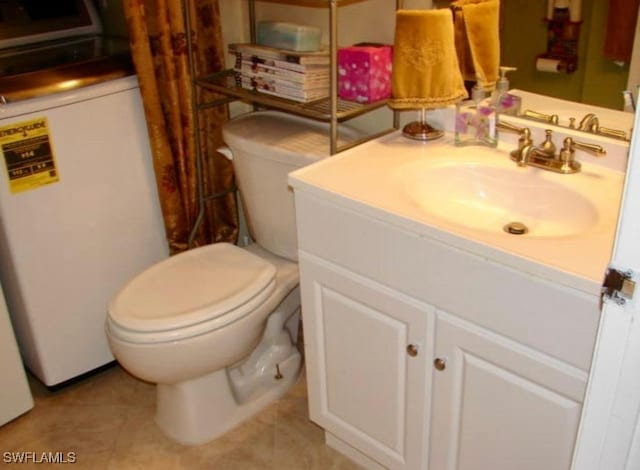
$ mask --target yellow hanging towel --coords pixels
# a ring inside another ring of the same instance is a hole
[[[455,49],[452,13],[450,9],[438,9],[434,10],[397,10],[392,75],[392,97],[388,103],[393,109],[431,109],[446,106],[467,97],[459,67]]]
[[[459,0],[452,3],[453,10],[462,11],[464,22],[457,22],[457,26],[463,23],[465,30],[464,34],[457,28],[456,32],[457,48],[459,53],[468,47],[470,51],[474,69],[479,86],[487,90],[493,90],[499,77],[500,55],[499,28],[499,0]],[[465,38],[465,32],[467,44],[460,44]]]
[[[457,8],[452,8],[454,23],[454,35],[456,51],[459,64],[463,79],[466,81],[476,81],[476,75],[465,24],[464,19],[464,15],[461,7]]]

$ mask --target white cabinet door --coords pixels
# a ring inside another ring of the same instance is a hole
[[[434,369],[433,385],[430,470],[476,470],[480,469],[503,470],[569,470],[587,377],[584,372],[454,317],[437,312],[435,357],[445,361],[443,370]]]
[[[429,340],[433,318],[433,309],[381,285],[305,253],[300,253],[302,306],[310,413],[312,419],[326,430],[377,462],[391,469],[420,469],[426,465],[427,446],[428,400],[430,385],[427,375],[432,358],[432,347]]]

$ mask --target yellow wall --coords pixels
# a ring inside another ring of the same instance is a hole
[[[609,107],[622,110],[623,101],[621,92],[627,88],[627,82],[629,74],[629,63],[623,66],[617,65],[612,61],[604,58],[602,54],[605,34],[608,2],[604,0],[594,0],[592,12],[591,29],[585,63],[586,73],[587,78],[583,84],[581,101],[585,103]],[[635,16],[637,12],[628,12]]]
[[[543,20],[546,14],[546,2],[525,0],[502,0],[503,13],[501,37],[501,50],[502,64],[518,67],[518,71],[510,73],[510,78],[512,87],[579,102],[618,109],[622,109],[623,104],[621,91],[626,88],[628,73],[628,65],[621,67],[602,57],[602,51],[608,2],[604,0],[583,0],[583,21],[579,43],[578,69],[572,74],[555,74],[535,70],[535,57],[546,50],[547,33],[546,24]]]

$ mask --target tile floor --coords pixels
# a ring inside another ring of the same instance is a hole
[[[52,392],[34,379],[30,380],[36,406],[30,412],[0,427],[0,457],[7,451],[48,452],[75,452],[77,462],[73,465],[35,464],[6,464],[0,459],[0,468],[33,469],[56,468],[125,470],[130,469],[159,470],[165,469],[264,470],[353,470],[361,468],[325,445],[323,431],[309,420],[304,375],[283,398],[269,406],[250,420],[211,443],[195,447],[186,447],[168,440],[154,424],[155,386],[136,380],[116,365],[79,382]]]

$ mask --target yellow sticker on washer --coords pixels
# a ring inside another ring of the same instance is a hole
[[[58,182],[59,178],[52,147],[47,119],[44,117],[0,127],[0,148],[4,157],[9,183],[11,193],[18,193],[53,183]]]

